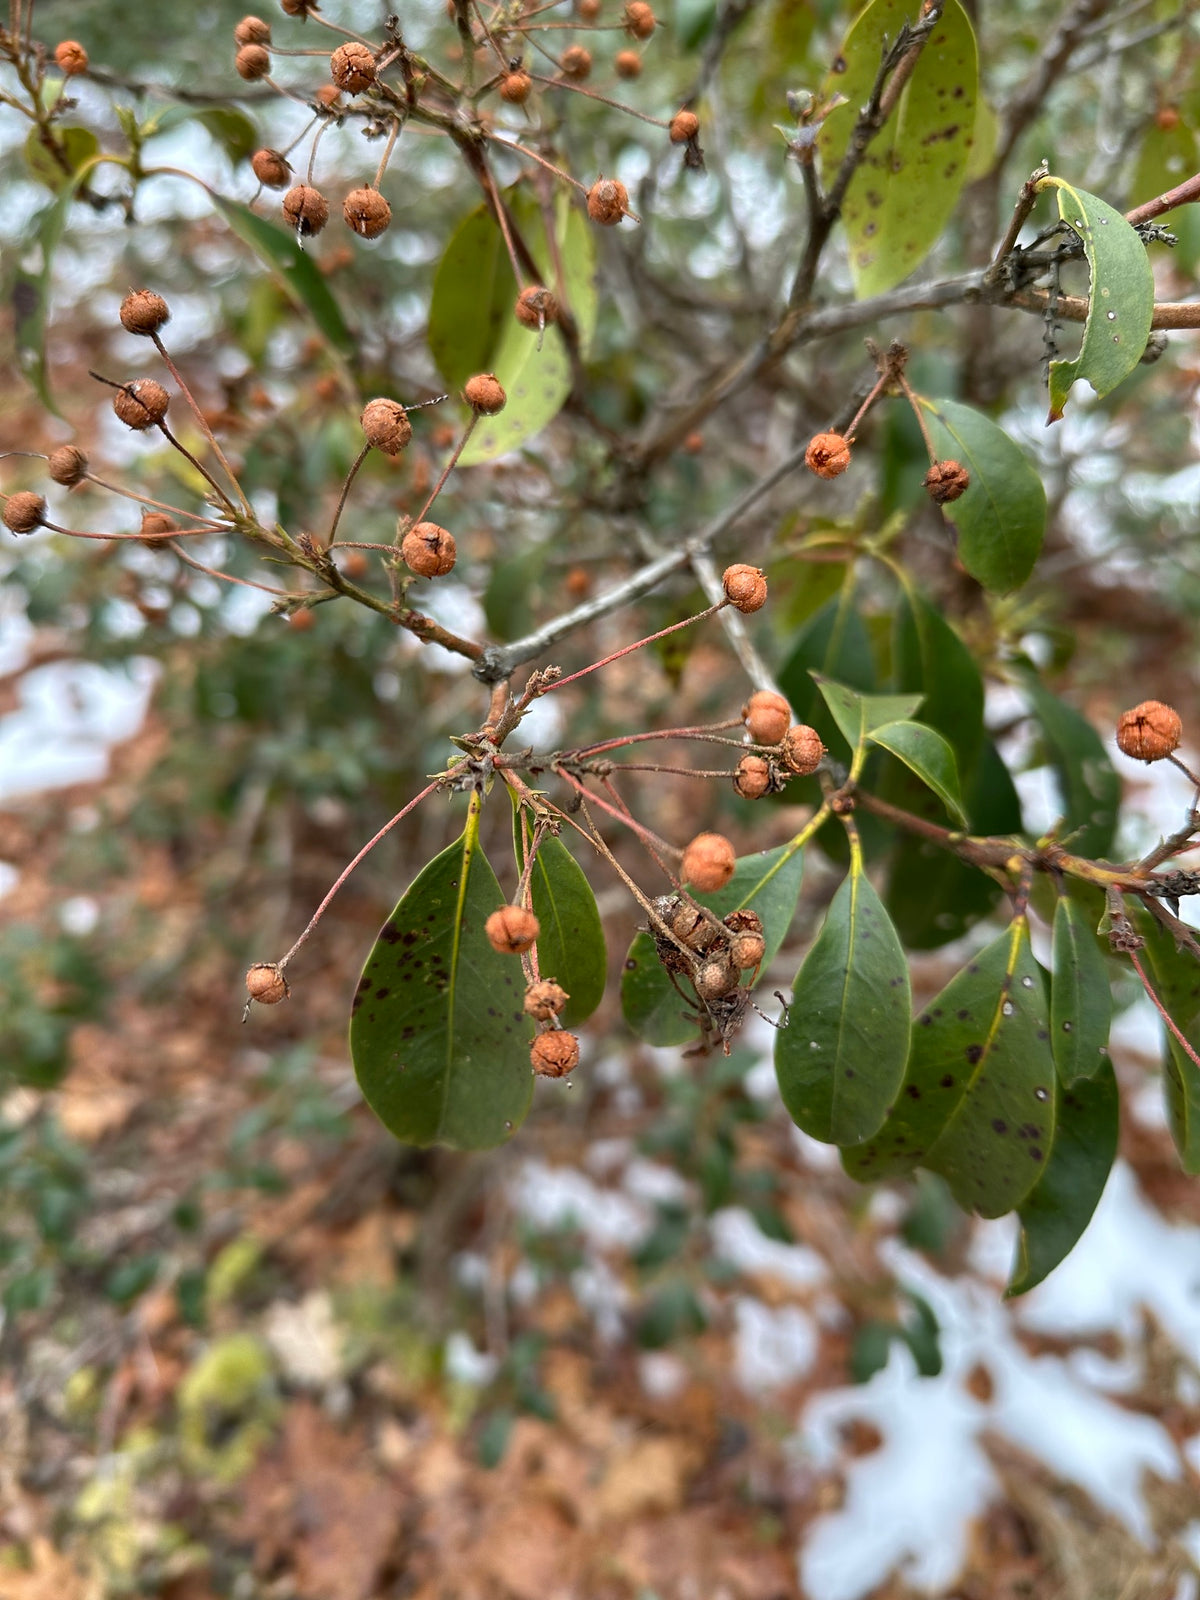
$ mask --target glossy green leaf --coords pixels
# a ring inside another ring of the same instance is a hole
[[[56,194],[60,193],[93,162],[100,149],[98,138],[90,129],[79,127],[63,127],[56,130],[57,142],[66,166],[44,145],[36,128],[31,130],[25,141],[24,152],[27,164],[33,177]]]
[[[1052,952],[1051,1031],[1054,1058],[1060,1082],[1068,1087],[1083,1079],[1093,1078],[1108,1065],[1107,1047],[1112,1015],[1112,995],[1104,960],[1096,941],[1093,920],[1078,902],[1062,894],[1055,909]]]
[[[1070,833],[1070,848],[1078,854],[1095,859],[1105,856],[1112,845],[1116,830],[1122,786],[1101,737],[1086,719],[1031,678],[1026,686],[1049,753],[1063,804],[1064,833]]]
[[[876,729],[909,717],[920,707],[921,694],[897,695],[863,695],[843,684],[834,681],[815,671],[810,674],[851,750],[857,749]]]
[[[495,953],[483,932],[487,917],[506,900],[478,841],[478,811],[473,810],[463,835],[424,868],[385,923],[364,968],[353,1004],[350,1041],[355,1072],[367,1103],[396,1138],[413,1145],[443,1144],[459,1148],[489,1148],[505,1141],[526,1116],[534,1080],[528,1052],[534,1027],[522,1010],[524,982],[519,958]]]
[[[502,328],[512,319],[517,287],[500,230],[487,207],[480,206],[466,216],[451,235],[435,272],[429,311],[428,338],[432,355],[449,389],[459,389],[471,375],[491,369],[492,355],[499,342]]]
[[[1104,1058],[1095,1075],[1060,1091],[1054,1142],[1043,1175],[1018,1209],[1021,1226],[1011,1279],[1005,1292],[1007,1298],[1023,1294],[1044,1280],[1067,1256],[1084,1233],[1099,1202],[1117,1151],[1119,1116],[1119,1093],[1111,1062]]]
[[[1159,1000],[1193,1049],[1200,1053],[1200,963],[1187,949],[1177,949],[1172,936],[1145,913],[1138,918],[1138,927],[1146,941],[1141,958]],[[1200,1173],[1200,1069],[1170,1031],[1164,1028],[1163,1086],[1169,1126],[1184,1170],[1193,1175]]]
[[[973,771],[983,742],[984,690],[981,674],[972,654],[945,617],[920,592],[904,590],[897,598],[893,635],[893,671],[896,690],[921,692],[920,721],[941,733],[954,748],[960,775],[965,784]]]
[[[307,313],[328,343],[343,356],[352,357],[356,351],[356,342],[329,287],[326,279],[310,256],[300,248],[293,234],[258,215],[245,205],[213,194],[213,202],[233,231],[273,273],[294,305]]]
[[[869,637],[851,590],[845,587],[811,615],[797,633],[779,675],[780,688],[789,701],[797,720],[813,726],[835,755],[848,759],[850,753],[812,677],[817,672],[860,691],[868,691],[876,686],[876,673]]]
[[[1053,1140],[1055,1081],[1044,983],[1030,949],[1028,923],[1017,917],[1010,927],[963,968],[917,1018],[905,1081],[892,1112],[876,1136],[842,1154],[848,1173],[863,1182],[904,1172],[919,1164],[943,1175],[962,1208],[993,1217],[1014,1209],[1039,1179]]]
[[[879,897],[863,871],[860,851],[853,851],[851,871],[834,896],[820,930],[796,976],[788,1019],[776,1035],[775,1068],[784,1105],[797,1126],[817,1139],[836,1144],[857,1144],[879,1130],[903,1078],[911,1030],[911,991],[905,954]]]
[[[1151,328],[1154,300],[1153,273],[1145,247],[1134,228],[1110,204],[1051,175],[1039,181],[1038,190],[1054,188],[1060,216],[1069,224],[1083,244],[1090,272],[1089,306],[1079,353],[1074,360],[1052,360],[1049,371],[1050,422],[1060,419],[1073,383],[1084,377],[1101,398],[1117,387],[1139,365]]]
[[[560,983],[571,997],[560,1018],[566,1027],[575,1027],[591,1016],[603,997],[607,974],[607,957],[603,930],[592,889],[577,861],[560,839],[546,835],[539,846],[530,879],[533,909],[540,926],[537,947],[540,976]],[[522,842],[523,811],[514,816],[518,868],[523,871],[527,842]],[[525,821],[525,841],[529,837]]]
[[[893,754],[936,794],[956,821],[965,828],[966,822],[954,752],[949,742],[933,729],[917,722],[902,720],[888,723],[871,731],[869,741]]]
[[[977,43],[968,17],[958,0],[947,0],[940,22],[928,40],[888,122],[867,147],[840,211],[849,239],[851,268],[858,298],[881,293],[907,277],[935,245],[958,202],[974,140],[978,78]],[[884,50],[905,23],[916,22],[920,10],[914,0],[871,0],[853,24],[840,52],[846,68],[828,84],[848,100],[822,124],[818,145],[827,189],[848,148],[859,111],[868,101]]]
[[[737,909],[753,908],[762,919],[765,945],[764,967],[770,962],[782,944],[793,919],[803,877],[803,852],[785,844],[772,850],[738,858],[733,876],[722,890],[693,897],[722,917]],[[686,1014],[685,1003],[659,960],[651,936],[640,932],[631,944],[623,969],[621,989],[623,1016],[636,1033],[647,1042],[659,1046],[684,1044],[697,1034],[696,1018]],[[684,981],[685,993],[691,987]]]
[[[942,509],[958,531],[958,555],[964,567],[986,590],[1003,594],[1018,588],[1029,578],[1041,549],[1046,523],[1046,500],[1042,482],[1022,449],[984,414],[956,401],[920,399],[939,458],[957,460],[970,473],[970,485],[960,498]]]

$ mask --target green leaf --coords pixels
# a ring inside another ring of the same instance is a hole
[[[903,1078],[910,1042],[911,994],[906,957],[881,901],[862,868],[861,851],[853,850],[851,870],[834,897],[821,928],[796,977],[787,1024],[776,1033],[775,1068],[783,1101],[795,1124],[815,1138],[835,1144],[858,1144],[880,1128]]]
[[[1105,397],[1131,373],[1141,360],[1151,328],[1154,300],[1154,279],[1146,248],[1133,227],[1108,203],[1051,175],[1039,181],[1037,189],[1054,188],[1060,216],[1070,225],[1084,246],[1090,273],[1089,305],[1079,355],[1073,360],[1052,360],[1049,371],[1050,422],[1061,419],[1071,387],[1078,378],[1086,378],[1098,396]]]
[[[540,843],[530,880],[533,909],[540,926],[537,947],[540,976],[558,982],[571,997],[560,1018],[566,1027],[575,1027],[591,1016],[603,997],[607,974],[607,959],[604,935],[593,892],[580,866],[562,841],[548,834]],[[523,871],[528,834],[526,814],[518,810],[514,818],[518,870]]]
[[[921,692],[921,721],[941,733],[954,748],[961,777],[966,783],[973,771],[983,742],[984,691],[982,678],[974,657],[943,615],[918,591],[905,589],[897,599],[893,637],[893,668],[896,690]]]
[[[803,876],[803,852],[785,844],[772,850],[738,858],[732,879],[719,891],[693,897],[722,917],[737,909],[754,909],[762,919],[765,945],[764,969],[780,948],[794,916]],[[630,946],[622,976],[621,993],[623,1013],[628,1024],[646,1042],[659,1046],[687,1044],[699,1030],[696,1018],[685,1013],[684,1002],[658,958],[652,937],[644,932],[637,935]]]
[[[1119,1094],[1112,1063],[1105,1058],[1096,1074],[1060,1092],[1056,1129],[1051,1155],[1041,1178],[1019,1208],[1021,1227],[1011,1279],[1005,1291],[1006,1298],[1023,1294],[1043,1280],[1063,1261],[1083,1235],[1100,1199],[1117,1151],[1119,1120]]]
[[[47,370],[46,331],[52,292],[54,256],[65,230],[70,207],[76,191],[90,169],[84,168],[75,174],[53,203],[37,217],[35,236],[42,257],[37,274],[27,272],[19,266],[14,270],[10,292],[14,315],[14,340],[18,365],[47,410],[61,418],[61,413],[50,391]]]
[[[856,750],[875,729],[908,717],[920,707],[922,695],[863,695],[845,685],[824,677],[821,673],[812,670],[811,675],[839,728],[852,750]]]
[[[1099,734],[1085,718],[1031,678],[1025,680],[1034,713],[1040,724],[1058,784],[1071,850],[1092,859],[1104,857],[1112,845],[1116,831],[1122,785]]]
[[[234,164],[247,160],[261,144],[256,126],[249,116],[232,106],[217,106],[199,109],[183,105],[174,105],[159,109],[139,125],[134,121],[131,133],[143,142],[167,133],[190,121],[199,122]],[[127,109],[118,107],[118,115]]]
[[[359,982],[352,1012],[350,1043],[356,1075],[368,1104],[396,1138],[414,1145],[442,1144],[470,1150],[502,1144],[525,1118],[531,1100],[533,1078],[529,1055],[532,1025],[522,1010],[524,982],[519,958],[494,952],[483,931],[486,918],[506,900],[478,841],[478,803],[476,799],[464,834],[423,869],[384,925]]]
[[[780,689],[787,696],[798,721],[812,725],[836,756],[848,757],[850,753],[812,677],[817,672],[860,691],[874,688],[876,676],[869,637],[850,588],[845,587],[811,615],[796,635],[789,654],[779,674]]]
[[[870,741],[896,756],[938,796],[952,816],[961,826],[966,827],[966,816],[963,807],[954,752],[949,742],[933,729],[916,722],[904,720],[885,724],[869,733]]]
[[[989,591],[1003,594],[1020,587],[1029,578],[1041,549],[1046,523],[1046,501],[1042,481],[1021,448],[983,413],[955,401],[919,399],[927,414],[933,443],[940,459],[956,459],[970,474],[970,485],[961,497],[942,509],[958,530],[958,556],[969,574]]]
[[[1068,1088],[1082,1079],[1092,1079],[1108,1065],[1107,1047],[1112,1015],[1112,996],[1104,959],[1097,944],[1092,921],[1079,903],[1063,894],[1056,905],[1053,928],[1051,1010],[1051,1034],[1054,1058],[1060,1082]]]
[[[503,329],[512,320],[517,289],[500,230],[487,207],[479,206],[462,220],[451,236],[435,272],[429,311],[428,336],[431,353],[449,389],[459,389],[470,376],[489,369]]]
[[[292,234],[259,216],[244,205],[213,194],[213,201],[235,234],[250,247],[273,273],[294,305],[309,314],[321,334],[338,353],[349,358],[356,354],[356,342],[324,277],[310,256],[300,248]]]
[[[33,177],[56,194],[61,194],[68,185],[74,190],[75,182],[94,161],[100,150],[99,140],[91,130],[81,127],[61,127],[56,130],[56,143],[66,163],[66,168],[55,154],[44,145],[38,128],[32,129],[26,139],[24,149],[27,164]]]
[[[1138,926],[1145,939],[1143,958],[1157,997],[1194,1050],[1200,1045],[1200,963],[1189,951],[1176,948],[1172,935],[1145,914],[1138,917]],[[1192,1175],[1200,1174],[1200,1070],[1170,1031],[1166,1029],[1163,1068],[1164,1094],[1170,1130],[1184,1171]]]
[[[905,1081],[894,1110],[877,1135],[842,1156],[848,1173],[863,1182],[908,1171],[917,1163],[943,1175],[960,1206],[992,1218],[1015,1208],[1039,1178],[1053,1139],[1055,1082],[1043,981],[1030,949],[1028,923],[1022,916],[968,964],[917,1018]]]
[[[1161,128],[1153,117],[1147,126],[1137,158],[1129,192],[1133,203],[1140,204],[1174,188],[1200,168],[1200,144],[1192,127],[1180,119],[1173,127]],[[1171,253],[1171,260],[1189,272],[1195,273],[1200,240],[1194,205],[1173,208],[1154,220],[1174,233],[1179,241]]]
[[[850,263],[858,298],[879,294],[906,278],[932,249],[957,205],[974,139],[978,82],[977,45],[969,19],[958,0],[947,0],[941,19],[925,46],[888,122],[867,148],[840,210],[850,243]],[[920,11],[914,0],[871,0],[852,26],[840,53],[846,68],[828,86],[846,96],[848,103],[825,118],[817,141],[827,189],[847,151],[859,110],[867,103],[883,53],[905,22],[916,22]]]

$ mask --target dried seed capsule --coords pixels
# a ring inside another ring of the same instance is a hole
[[[118,313],[123,327],[130,333],[145,336],[152,336],[170,319],[170,311],[164,298],[153,291],[143,290],[132,291],[123,299]]]
[[[533,912],[523,906],[509,904],[498,909],[487,918],[485,925],[485,933],[493,949],[502,954],[520,954],[529,950],[536,941],[539,931],[539,922]]]
[[[695,990],[702,999],[708,1001],[723,997],[739,986],[739,971],[726,951],[701,963],[694,977]]]
[[[765,575],[759,568],[739,563],[725,569],[722,581],[725,596],[741,613],[754,613],[766,603],[768,589]]]
[[[281,8],[286,15],[306,19],[309,13],[319,10],[318,0],[280,0]]]
[[[696,138],[699,130],[699,120],[695,113],[685,109],[679,111],[672,119],[669,126],[669,137],[672,143],[685,144]]]
[[[402,557],[409,568],[420,576],[431,577],[444,576],[452,570],[456,561],[456,546],[454,538],[447,530],[431,522],[422,522],[415,525],[404,538],[401,547]]]
[[[578,1036],[560,1028],[537,1034],[531,1045],[530,1057],[535,1074],[560,1079],[570,1073],[578,1064],[580,1054]]]
[[[161,422],[166,416],[169,406],[169,396],[166,390],[153,379],[139,379],[122,387],[116,394],[113,403],[114,412],[122,422],[135,431],[143,431]]]
[[[723,919],[724,924],[731,934],[735,934],[748,932],[763,933],[763,926],[761,918],[757,912],[750,908],[741,908],[726,915]]]
[[[359,580],[366,576],[371,568],[365,552],[357,550],[347,550],[341,558],[341,569],[345,576],[353,580]]]
[[[499,80],[498,89],[501,99],[510,104],[521,105],[525,103],[532,90],[532,78],[528,73],[519,70],[504,73]]]
[[[627,212],[628,192],[624,184],[618,180],[601,178],[592,186],[587,195],[587,212],[592,220],[603,225],[612,226],[618,224]]]
[[[367,46],[359,42],[352,41],[339,46],[332,54],[330,60],[331,77],[338,87],[352,94],[360,93],[374,82],[377,76],[374,55]]]
[[[788,729],[781,743],[781,753],[785,764],[794,772],[800,775],[807,775],[815,772],[822,758],[826,752],[820,737],[811,726],[800,724]]]
[[[733,781],[735,792],[744,798],[754,800],[767,793],[771,786],[770,764],[761,756],[750,754],[740,759]]]
[[[234,27],[234,40],[240,46],[251,44],[269,46],[271,42],[271,29],[269,24],[262,19],[252,15],[246,15]]]
[[[514,308],[515,317],[521,325],[535,331],[556,321],[558,316],[558,303],[553,294],[544,286],[534,285],[522,289],[517,298]]]
[[[590,74],[592,66],[591,53],[584,47],[577,45],[569,46],[563,53],[559,63],[562,74],[569,79],[576,82],[585,81]]]
[[[340,99],[341,92],[337,85],[332,83],[327,83],[318,87],[313,96],[315,102],[324,109],[328,109],[335,105]]]
[[[89,67],[89,57],[87,51],[77,40],[63,40],[55,47],[54,56],[56,64],[66,77],[84,74]]]
[[[1128,756],[1149,763],[1163,759],[1173,753],[1179,746],[1182,736],[1182,723],[1178,713],[1171,706],[1155,701],[1147,701],[1121,714],[1117,724],[1116,741],[1120,750]]]
[[[289,995],[290,991],[286,980],[276,964],[268,963],[258,963],[250,967],[246,974],[245,982],[249,999],[265,1005],[273,1005],[279,1003]]]
[[[761,933],[747,932],[736,935],[730,944],[729,953],[730,960],[739,971],[758,967],[765,957],[765,940]]]
[[[53,481],[67,487],[73,487],[84,479],[88,470],[88,458],[84,451],[74,445],[62,445],[52,452],[48,459],[48,472]]]
[[[391,206],[378,191],[369,187],[361,187],[353,190],[346,196],[343,207],[344,219],[350,228],[364,238],[373,239],[382,234],[391,223]]]
[[[773,745],[780,743],[791,723],[791,709],[786,699],[775,691],[758,690],[751,695],[742,710],[742,718],[752,739],[758,744]]]
[[[475,411],[483,415],[494,415],[503,410],[507,402],[506,392],[493,373],[482,373],[471,377],[464,386],[463,395],[465,400]]]
[[[29,534],[45,522],[46,502],[43,497],[31,491],[20,491],[9,496],[5,502],[2,514],[3,523],[14,534]]]
[[[614,66],[618,76],[624,79],[635,79],[640,75],[642,68],[641,58],[637,51],[628,49],[618,52],[614,60]]]
[[[656,25],[656,19],[652,7],[644,0],[630,0],[625,7],[623,19],[626,30],[634,37],[641,41],[649,39],[653,33]]]
[[[397,401],[381,397],[368,402],[361,415],[361,423],[366,441],[371,446],[390,456],[395,456],[408,445],[412,436],[412,427],[405,410]]]
[[[292,172],[291,166],[282,154],[270,148],[261,148],[251,156],[252,169],[258,181],[266,188],[279,189],[286,187]]]
[[[579,16],[582,21],[588,23],[594,22],[599,16],[601,9],[601,0],[579,0]]]
[[[557,982],[543,980],[529,984],[525,993],[523,1004],[524,1012],[539,1021],[547,1022],[562,1012],[570,996]]]
[[[699,892],[711,892],[722,888],[732,876],[736,866],[736,856],[732,845],[728,839],[716,833],[702,833],[694,838],[684,850],[681,865],[681,878]]]
[[[932,499],[939,505],[956,501],[970,486],[970,474],[958,461],[952,459],[933,462],[924,479],[924,487]]]
[[[314,236],[324,228],[328,220],[329,208],[327,200],[317,188],[306,184],[297,184],[287,191],[282,202],[283,214],[291,226],[304,236]]]
[[[676,938],[689,949],[698,952],[708,949],[721,938],[719,931],[694,903],[680,899],[675,902],[675,908],[670,916],[669,925]]]
[[[258,44],[248,44],[239,48],[235,57],[235,67],[239,75],[246,81],[257,81],[267,76],[271,69],[271,59],[269,51],[263,46]]]
[[[145,510],[142,514],[139,532],[149,549],[161,549],[165,547],[167,537],[178,530],[178,524],[168,515],[161,512]]]
[[[846,470],[850,463],[850,444],[842,435],[831,432],[823,432],[815,435],[808,445],[805,458],[807,467],[818,476],[827,479],[834,478]]]

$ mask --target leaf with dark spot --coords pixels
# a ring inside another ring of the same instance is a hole
[[[1112,1016],[1112,998],[1107,971],[1088,915],[1077,901],[1064,894],[1058,899],[1053,926],[1051,1025],[1052,1048],[1061,1084],[1068,1086],[1099,1073],[1107,1063],[1106,1051]]]

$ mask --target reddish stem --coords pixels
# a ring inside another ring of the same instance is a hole
[[[1129,950],[1127,953],[1148,997],[1159,1013],[1168,1029],[1179,1043],[1192,1062],[1200,1069],[1200,1057],[1178,1027],[1160,1000],[1152,986],[1139,958],[1136,950]]]

